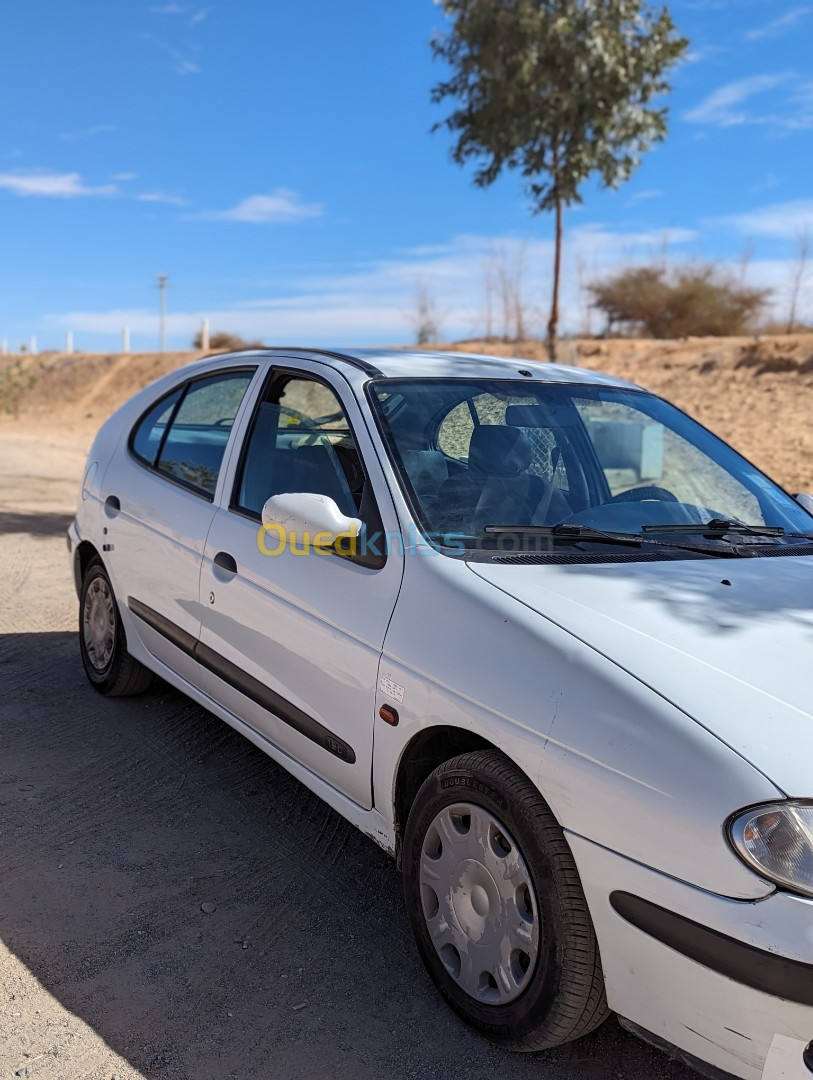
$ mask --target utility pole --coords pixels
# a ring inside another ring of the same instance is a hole
[[[160,297],[159,318],[159,352],[164,354],[165,348],[166,300],[166,292],[168,285],[168,275],[164,274],[158,274],[157,278]]]

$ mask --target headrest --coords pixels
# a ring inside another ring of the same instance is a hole
[[[517,475],[525,471],[531,463],[533,455],[533,448],[526,435],[519,428],[494,425],[479,425],[474,428],[470,442],[468,462],[470,470],[488,475],[509,477]]]

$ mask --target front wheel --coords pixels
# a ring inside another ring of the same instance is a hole
[[[153,674],[127,652],[125,635],[111,583],[100,559],[94,557],[86,568],[81,587],[79,613],[79,640],[81,657],[88,680],[98,692],[107,696],[123,696],[140,694],[148,688],[153,678]]]
[[[448,760],[431,774],[416,797],[406,826],[403,854],[404,886],[408,913],[419,951],[437,987],[463,1019],[506,1048],[519,1051],[541,1050],[572,1041],[597,1028],[609,1016],[597,942],[574,860],[560,827],[534,785],[499,751],[476,751]]]

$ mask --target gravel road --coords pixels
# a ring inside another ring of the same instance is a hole
[[[88,434],[7,423],[0,432],[0,1075],[56,1080],[278,1078],[438,1078],[446,1080],[689,1080],[696,1075],[625,1034],[614,1020],[585,1042],[534,1057],[504,1054],[467,1029],[442,1005],[417,957],[402,906],[400,877],[388,857],[238,734],[161,682],[142,698],[105,701],[93,693],[83,677],[74,631],[76,602],[67,570],[65,539]]]

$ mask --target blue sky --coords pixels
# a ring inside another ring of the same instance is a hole
[[[156,347],[157,272],[169,273],[169,342],[187,345],[203,314],[218,328],[273,342],[408,342],[415,289],[420,282],[436,297],[446,337],[469,337],[482,331],[484,265],[514,262],[524,246],[526,300],[539,330],[543,326],[550,276],[551,221],[530,215],[518,180],[508,176],[486,191],[473,188],[470,172],[449,162],[447,136],[429,130],[442,113],[429,102],[429,88],[442,74],[426,43],[443,18],[432,0],[215,0],[211,3],[120,0],[29,0],[0,9],[5,90],[0,101],[0,335],[14,348],[34,333],[41,348],[58,348],[70,327],[80,348],[115,349],[122,325],[130,325],[134,350]],[[580,329],[588,318],[579,285],[621,262],[658,257],[713,259],[774,290],[777,313],[784,312],[798,230],[813,223],[813,5],[779,0],[677,0],[669,6],[681,30],[692,42],[690,58],[674,74],[670,136],[617,193],[586,187],[584,204],[566,215],[565,327]],[[813,319],[813,273],[802,305]]]

